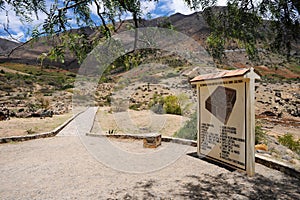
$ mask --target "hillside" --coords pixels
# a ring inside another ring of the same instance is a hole
[[[189,15],[183,15],[178,13],[167,17],[160,17],[155,19],[149,20],[144,20],[140,21],[140,27],[159,27],[168,28],[169,24],[173,26],[175,30],[183,33],[193,38],[201,44],[202,44],[209,33],[209,29],[205,21],[200,13],[196,13]],[[40,38],[36,41],[29,41],[15,49],[11,53],[8,57],[0,57],[0,62],[11,62],[27,64],[32,64],[34,65],[39,64],[38,58],[42,53],[46,53],[50,50],[53,45],[55,41],[59,40],[59,36],[55,36],[51,38],[47,37]],[[75,57],[67,53],[65,63],[50,62],[49,60],[45,60],[44,65],[52,65],[62,67],[66,69],[70,69],[78,67],[77,61]],[[97,29],[84,28],[79,30],[70,30],[74,32],[87,34],[86,35],[91,38],[95,38],[95,34],[98,37],[102,37]],[[127,30],[127,25],[132,23],[132,20],[127,20],[120,26],[119,32]]]
[[[2,38],[0,38],[0,57],[2,56],[6,56],[10,51],[20,45],[22,44],[20,43],[15,42]]]
[[[209,28],[203,16],[203,12],[195,12],[195,13],[188,15],[177,13],[168,17],[161,17],[149,20],[141,20],[139,26],[142,27],[154,27],[171,28],[193,38],[201,45],[205,48],[205,41],[210,32]],[[10,62],[36,65],[40,64],[38,57],[43,53],[47,53],[55,43],[60,40],[63,33],[59,35],[51,37],[43,37],[35,41],[29,41],[15,49],[10,53],[9,57],[0,56],[0,63],[6,62]],[[258,64],[248,60],[246,53],[244,49],[236,49],[235,44],[228,44],[228,48],[225,52],[226,58],[222,63],[227,67],[239,65],[250,66],[254,66]],[[261,48],[260,54],[261,58],[260,64],[273,66],[283,64],[283,66],[286,59],[278,54],[272,54]],[[67,51],[64,63],[52,62],[46,59],[44,61],[44,66],[51,66],[51,65],[70,70],[78,68],[79,66],[75,57],[68,52]],[[99,29],[95,28],[94,29],[88,28],[83,28],[79,30],[71,30],[71,32],[83,33],[92,40],[100,39],[104,36],[99,33]],[[128,27],[133,24],[133,20],[126,20],[121,25],[117,32],[117,33],[128,30]],[[300,45],[299,42],[292,45],[292,53],[295,57],[300,54]],[[5,46],[0,43],[0,49],[7,49]]]

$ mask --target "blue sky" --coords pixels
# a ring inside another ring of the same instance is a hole
[[[0,37],[12,40],[12,38],[4,31],[4,27],[7,22],[9,18],[9,30],[13,37],[18,40],[24,42],[30,38],[30,33],[27,31],[36,26],[42,24],[47,15],[40,13],[38,20],[34,18],[35,20],[30,23],[24,23],[24,25],[9,7],[8,18],[5,11],[0,12]],[[190,14],[196,11],[194,11],[189,9],[185,3],[181,0],[160,0],[159,3],[153,2],[148,2],[142,1],[142,10],[146,19],[147,13],[151,13],[151,17],[154,18],[161,16],[167,16],[171,15],[175,13]],[[90,6],[92,17],[94,13],[96,16],[96,9],[95,5]],[[226,0],[218,0],[217,5],[226,5]],[[124,16],[124,18],[132,18],[129,14]],[[46,0],[48,7],[51,3],[51,1]]]

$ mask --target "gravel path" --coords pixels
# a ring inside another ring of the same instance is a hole
[[[64,128],[57,136],[73,136],[84,135],[89,132],[91,131],[96,113],[97,113],[98,107],[91,107],[89,108],[79,115]]]
[[[226,169],[194,157],[190,153],[195,152],[197,148],[189,147],[186,153],[175,162],[162,169],[149,173],[128,173],[115,170],[97,161],[87,148],[82,137],[66,135],[75,135],[71,125],[66,127],[64,134],[66,137],[56,137],[29,141],[20,143],[4,144],[0,145],[0,199],[209,199],[300,199],[300,181],[275,170],[256,164],[256,175],[250,178],[238,172]],[[143,154],[147,151],[159,152],[161,149],[151,150],[143,150],[141,141],[129,140],[110,140],[114,144],[119,146],[125,151]],[[120,161],[119,165],[129,165],[132,163],[124,163]],[[164,148],[169,144],[163,143],[160,148]],[[96,143],[99,138],[95,138],[91,141]]]

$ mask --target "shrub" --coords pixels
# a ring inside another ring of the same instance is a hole
[[[68,84],[64,85],[61,89],[64,90],[72,88],[74,88],[74,85],[72,84]]]
[[[266,134],[264,130],[262,130],[262,128],[260,124],[259,124],[255,126],[255,144],[264,143],[266,140]]]
[[[31,129],[28,129],[26,130],[27,134],[34,134],[36,132],[30,128]]]
[[[138,104],[133,104],[129,106],[129,109],[138,111],[139,109],[142,105],[142,103],[136,103]]]
[[[149,109],[153,112],[157,114],[163,114],[164,112],[163,106],[164,102],[164,100],[162,96],[155,93],[153,96],[153,100],[150,101],[148,107],[149,105]]]
[[[280,144],[281,144],[287,147],[298,154],[300,154],[300,139],[296,140],[295,139],[293,135],[289,133],[286,134],[282,136],[279,136],[278,140]]]
[[[164,112],[163,106],[160,104],[156,104],[152,106],[151,106],[150,110],[153,112],[157,114],[163,114]]]
[[[166,113],[169,114],[181,115],[182,113],[182,112],[179,102],[178,98],[176,96],[170,95],[172,96],[168,96],[164,98],[164,103],[163,107]]]
[[[166,76],[166,78],[170,78],[178,76],[178,74],[173,72],[169,72]]]
[[[39,96],[36,98],[39,103],[40,103],[41,107],[41,108],[46,109],[48,109],[50,105],[50,100],[41,96]]]
[[[124,99],[117,98],[119,99],[112,99],[112,104],[111,108],[113,112],[122,112],[126,111],[129,106],[128,103],[129,102]]]
[[[177,96],[171,95],[164,98],[160,95],[156,94],[153,95],[153,99],[149,104],[149,109],[155,113],[160,114],[166,113],[169,114],[181,115],[182,113],[182,109],[181,109],[179,100]]]
[[[177,132],[173,135],[176,137],[187,139],[196,140],[197,138],[197,112],[194,112],[192,115],[190,120],[186,122],[184,126]]]
[[[109,129],[108,132],[109,135],[113,134],[117,134],[117,129]]]

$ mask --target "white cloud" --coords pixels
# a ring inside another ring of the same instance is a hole
[[[156,9],[157,3],[153,1],[150,2],[146,1],[141,1],[141,9],[144,15],[148,15],[147,14],[152,12]]]
[[[164,12],[166,12],[166,15],[174,14],[175,13],[179,13],[184,14],[186,15],[191,14],[195,12],[195,10],[191,10],[183,0],[161,0],[162,3],[163,1],[163,5],[160,6],[159,9]],[[227,2],[227,0],[218,0],[216,4],[216,5],[221,6],[225,6]]]
[[[21,18],[17,16],[12,7],[6,4],[5,6],[6,10],[0,10],[0,23],[1,21],[0,28],[0,33],[1,37],[6,39],[13,40],[25,41],[28,40],[29,36],[27,34],[27,30],[32,30],[32,28],[41,24],[42,24],[47,16],[45,13],[39,12],[38,15],[38,20],[35,15],[33,17],[32,15],[32,20],[33,21],[29,22],[22,23]],[[3,29],[7,28],[11,35],[11,36]],[[12,36],[14,39],[10,38]]]
[[[145,18],[148,13],[151,13],[153,19],[154,18],[160,15],[168,15],[173,14],[177,12],[188,15],[196,11],[190,9],[184,2],[183,0],[160,0],[159,7],[156,2],[143,0],[141,2],[141,7]],[[26,32],[27,29],[31,29],[36,26],[41,25],[47,17],[45,13],[39,13],[39,19],[36,19],[34,15],[33,18],[34,20],[30,23],[22,24],[21,20],[16,15],[12,8],[6,6],[7,11],[8,9],[9,29],[14,37],[18,38],[22,41],[26,41],[29,37],[29,36]],[[4,28],[7,24],[7,19],[6,12],[0,9],[0,36],[9,39],[9,36],[5,33]],[[91,13],[97,15],[97,8],[93,2],[90,6]],[[218,0],[217,4],[222,6],[226,5],[227,0]],[[46,0],[46,5],[48,11],[51,5],[54,1]],[[133,17],[128,13],[123,16],[126,20]],[[103,6],[101,6],[101,11],[103,11]]]
[[[24,36],[23,32],[20,32],[16,34],[11,34],[11,36],[7,35],[1,35],[0,38],[6,39],[12,41],[16,42],[20,42]]]
[[[218,6],[226,6],[227,4],[227,0],[218,0],[217,3]]]
[[[183,0],[162,0],[162,1],[164,4],[159,8],[163,11],[168,13],[166,13],[167,15],[170,14],[179,13],[187,15],[192,13],[196,11],[192,10],[191,10]]]
[[[90,10],[92,14],[97,15],[98,15],[97,11],[97,7],[95,3],[93,1],[92,4],[89,5]],[[100,11],[101,12],[103,12],[104,11],[103,4],[104,3],[100,2],[100,8],[101,6]]]

